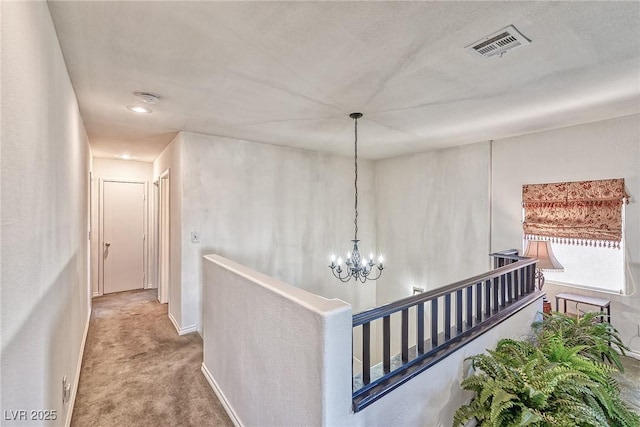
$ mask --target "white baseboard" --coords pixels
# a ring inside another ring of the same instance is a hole
[[[192,325],[187,327],[181,328],[171,313],[168,313],[168,316],[174,327],[179,335],[183,335],[197,331],[197,325]]]
[[[625,353],[628,356],[633,358],[637,360],[640,360],[640,352],[635,351],[631,350],[626,350]]]
[[[189,334],[190,333],[197,332],[197,326],[195,325],[191,325],[191,326],[183,328],[179,330],[178,329],[178,334],[181,335]]]
[[[75,404],[75,400],[77,393],[81,371],[82,364],[84,351],[91,317],[92,309],[90,305],[88,309],[88,314],[80,349],[79,355],[73,387],[72,386],[69,402],[69,408],[65,422],[65,426],[68,427],[71,425],[72,416]]]
[[[221,403],[226,412],[229,416],[234,426],[239,427],[243,427],[242,423],[233,409],[226,398],[224,394],[217,384],[215,380],[203,362],[201,368],[203,374],[209,384]]]
[[[180,335],[180,328],[172,314],[169,311],[168,315],[169,319],[172,323],[178,334]]]

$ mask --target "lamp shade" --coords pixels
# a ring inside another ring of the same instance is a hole
[[[537,268],[544,271],[563,271],[564,268],[555,257],[552,250],[550,241],[533,240],[529,241],[525,253],[525,257],[538,259]]]

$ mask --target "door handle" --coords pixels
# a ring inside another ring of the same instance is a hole
[[[105,246],[108,247],[112,244],[109,242],[105,242]]]

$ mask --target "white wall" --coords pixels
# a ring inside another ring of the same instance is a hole
[[[339,298],[352,304],[355,312],[375,306],[375,282],[355,285],[351,283],[343,284],[333,277],[328,266],[330,252],[345,253],[350,250],[353,233],[353,159],[250,142],[183,132],[184,148],[182,160],[183,196],[182,229],[182,327],[200,324],[202,299],[202,255],[216,253],[286,282],[328,298]],[[363,160],[359,164],[359,234],[362,250],[376,250],[372,162]],[[191,243],[190,231],[200,232],[200,244]]]
[[[170,318],[180,333],[185,333],[191,330],[192,324],[186,323],[182,320],[182,278],[183,274],[182,267],[182,208],[183,204],[182,163],[183,136],[180,132],[153,163],[153,181],[157,180],[165,171],[169,170],[170,232],[170,286],[168,290],[168,310]]]
[[[150,255],[150,244],[152,235],[151,220],[151,215],[155,207],[151,204],[152,184],[152,163],[127,160],[123,160],[99,158],[93,158],[93,178],[91,191],[92,197],[91,203],[92,207],[92,234],[95,238],[91,241],[91,254],[93,267],[91,282],[92,296],[103,295],[102,283],[98,277],[102,253],[99,240],[100,226],[100,208],[99,204],[100,196],[100,189],[99,184],[100,180],[113,180],[143,182],[147,182],[147,189],[145,209],[145,226],[147,237],[145,244],[145,270],[147,274],[146,287],[155,287],[152,274],[153,270],[152,259]]]
[[[627,190],[631,197],[631,203],[626,206],[625,233],[627,265],[627,287],[631,295],[623,296],[558,286],[548,283],[544,287],[553,302],[553,295],[561,291],[591,295],[612,300],[612,323],[621,332],[624,341],[640,356],[640,340],[637,336],[640,322],[640,201],[640,115],[626,117],[501,140],[493,142],[493,172],[492,249],[520,248],[522,244],[521,203],[522,184],[616,178],[624,178]]]
[[[1,2],[2,97],[1,154],[1,235],[2,239],[1,260],[2,283],[1,290],[1,408],[3,415],[9,410],[57,410],[57,420],[46,425],[63,425],[70,412],[70,405],[62,403],[62,376],[67,375],[75,391],[85,328],[87,324],[90,304],[88,266],[88,187],[90,155],[84,128],[46,2]],[[42,422],[9,421],[3,420],[3,425],[42,425]]]
[[[487,142],[379,161],[375,163],[376,190],[377,238],[380,246],[387,254],[385,272],[378,281],[377,294],[378,306],[411,295],[413,285],[431,290],[489,270],[489,233],[488,229],[490,209],[489,202],[490,146]]]

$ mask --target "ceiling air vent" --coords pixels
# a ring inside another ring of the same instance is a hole
[[[478,55],[487,58],[500,57],[506,52],[512,49],[529,44],[531,40],[529,40],[517,30],[514,26],[510,25],[475,42],[464,48],[474,56]]]

